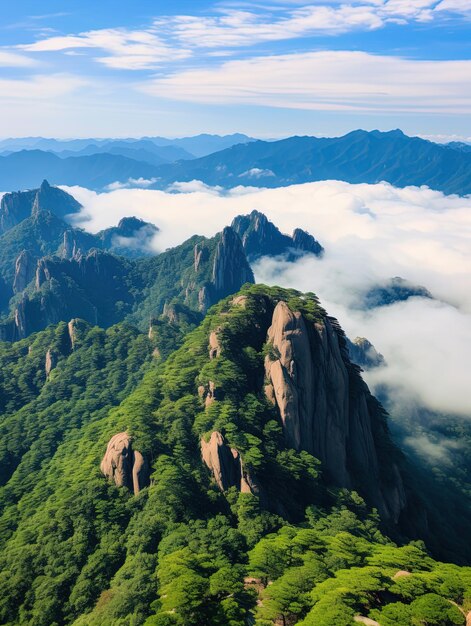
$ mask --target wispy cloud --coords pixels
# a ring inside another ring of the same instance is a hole
[[[63,74],[54,74],[52,75],[36,75],[22,79],[14,79],[0,78],[0,91],[2,94],[2,105],[12,100],[22,100],[26,102],[37,100],[50,101],[73,92],[88,84],[85,79],[74,76]]]
[[[193,57],[196,50],[207,55],[213,55],[216,48],[218,56],[227,55],[231,49],[254,46],[261,43],[300,39],[320,35],[339,35],[353,31],[365,31],[379,29],[390,23],[426,22],[447,17],[471,17],[471,8],[469,0],[438,0],[406,0],[367,0],[344,2],[337,0],[302,3],[288,1],[277,7],[247,3],[237,6],[218,6],[205,15],[184,15],[162,16],[140,29],[108,28],[67,35],[45,36],[33,43],[19,45],[21,49],[31,52],[61,52],[79,49],[96,49],[104,52],[104,56],[97,56],[95,60],[114,69],[135,70],[152,69],[164,63]],[[36,16],[36,21],[48,16]]]
[[[0,50],[0,67],[32,67],[39,64],[36,60],[24,55],[2,50]]]
[[[183,49],[176,49],[166,43],[153,32],[146,30],[130,30],[117,28],[95,30],[73,35],[57,36],[41,39],[34,43],[17,46],[28,52],[55,52],[82,49],[96,49],[105,52],[104,56],[98,56],[95,60],[113,69],[138,70],[153,68],[165,61],[183,59],[189,57],[190,53]]]
[[[207,16],[179,15],[155,21],[156,26],[186,45],[199,48],[251,46],[261,42],[286,40],[322,34],[336,35],[355,30],[371,30],[380,28],[391,22],[397,23],[424,22],[442,18],[447,14],[458,16],[471,16],[471,7],[468,0],[442,0],[437,4],[436,0],[369,0],[357,2],[342,2],[335,0],[331,2],[290,3],[303,6],[288,7],[289,3],[285,3],[284,10],[266,8],[258,11],[247,3],[241,3],[240,8],[227,6],[220,8],[219,14]]]
[[[422,61],[350,51],[324,51],[310,53],[273,56],[226,62],[214,68],[182,71],[149,82],[141,87],[148,93],[191,102],[252,104],[296,109],[342,111],[443,112],[469,112],[471,108],[471,61]]]

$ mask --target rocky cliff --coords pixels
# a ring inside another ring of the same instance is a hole
[[[285,255],[289,260],[293,260],[303,253],[310,253],[319,256],[323,253],[323,248],[313,236],[299,228],[294,231],[292,236],[282,234],[276,226],[261,212],[254,210],[251,214],[236,217],[232,223],[232,227],[241,239],[244,250],[251,261],[263,256],[272,256]]]
[[[337,485],[349,488],[359,488],[378,509],[384,518],[397,521],[405,504],[404,489],[397,465],[384,458],[378,461],[377,438],[386,435],[381,423],[381,410],[348,358],[344,336],[335,321],[326,316],[313,324],[299,311],[291,310],[286,302],[280,301],[274,308],[271,325],[266,336],[270,350],[265,359],[265,370],[268,383],[265,389],[267,398],[278,407],[287,443],[296,449],[308,451],[321,461],[328,477]]]
[[[254,275],[248,263],[239,237],[233,228],[227,226],[222,232],[218,241],[212,267],[212,274],[210,286],[210,291],[212,304],[227,296],[238,291],[244,283],[254,283]]]

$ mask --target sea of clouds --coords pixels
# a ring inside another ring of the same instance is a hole
[[[121,217],[134,215],[157,225],[161,229],[153,243],[156,253],[178,244],[194,234],[211,236],[230,223],[234,216],[248,213],[254,209],[261,211],[283,231],[289,233],[297,227],[307,230],[319,240],[326,250],[323,259],[307,256],[292,264],[282,259],[264,258],[253,267],[257,281],[316,292],[328,313],[338,318],[349,337],[363,336],[368,338],[385,357],[388,366],[364,373],[372,390],[385,383],[401,397],[435,411],[471,416],[471,403],[469,367],[471,355],[471,197],[447,196],[427,188],[398,189],[386,183],[372,185],[327,181],[274,189],[236,188],[230,191],[208,187],[197,181],[189,183],[176,183],[166,191],[139,189],[118,189],[103,194],[77,187],[65,188],[85,206],[76,223],[93,232],[116,224]],[[399,276],[430,289],[435,299],[412,298],[407,301],[371,310],[362,310],[360,295],[373,285],[383,283],[392,276]]]

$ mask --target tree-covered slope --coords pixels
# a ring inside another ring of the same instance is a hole
[[[0,492],[0,620],[7,625],[131,626],[283,624],[353,624],[354,615],[403,624],[464,624],[469,601],[470,569],[436,563],[420,543],[398,549],[386,535],[407,541],[401,517],[417,515],[422,508],[409,483],[404,460],[389,438],[385,414],[349,361],[343,335],[335,320],[328,318],[313,294],[249,285],[239,295],[226,298],[210,310],[202,323],[166,361],[150,360],[152,341],[122,325],[104,331],[79,323],[74,334],[64,323],[3,349],[0,354],[7,400],[1,422],[8,478]],[[120,484],[140,459],[151,471],[138,494]],[[7,387],[14,371],[30,371],[18,389]],[[49,349],[56,357],[48,375],[43,369]],[[121,446],[109,446],[119,432]],[[396,577],[398,570],[405,570],[413,576]]]

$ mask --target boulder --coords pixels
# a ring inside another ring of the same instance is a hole
[[[211,472],[217,485],[221,491],[225,491],[231,487],[236,487],[241,493],[256,493],[257,487],[251,478],[244,469],[241,457],[238,451],[227,444],[222,434],[217,431],[213,431],[208,442],[201,438],[201,452],[203,461]]]
[[[101,471],[108,479],[113,481],[117,487],[125,487],[137,495],[141,489],[149,484],[149,470],[147,462],[141,453],[137,450],[133,450],[132,441],[127,432],[122,432],[113,436],[108,443],[106,451],[100,466]]]

